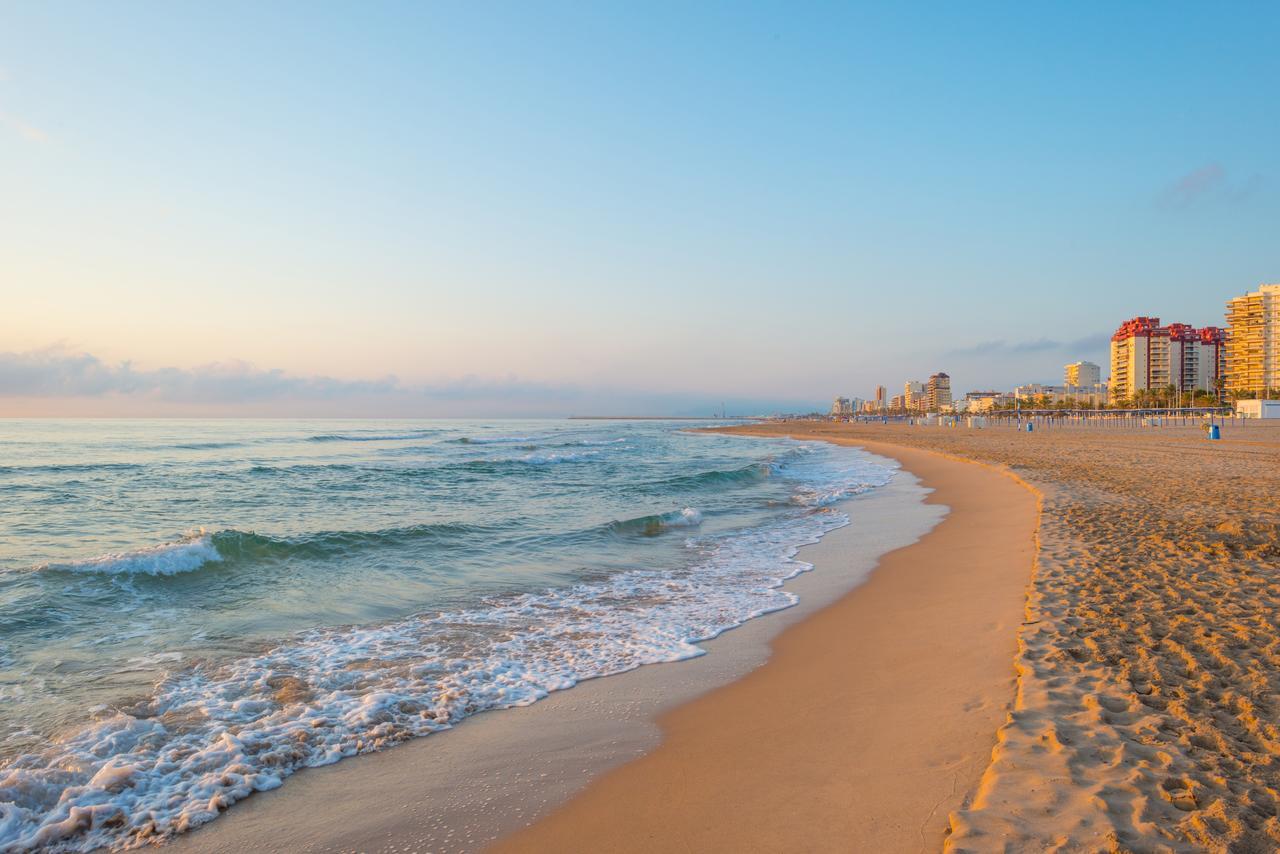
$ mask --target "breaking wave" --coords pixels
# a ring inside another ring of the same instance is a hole
[[[107,553],[86,559],[40,565],[37,570],[46,570],[114,575],[140,574],[157,576],[178,574],[193,571],[211,562],[221,561],[222,557],[213,544],[213,536],[200,529],[190,533],[179,540],[129,551]]]
[[[689,528],[701,525],[703,518],[702,513],[695,508],[687,507],[682,510],[661,514],[648,515],[632,519],[613,522],[607,528],[615,534],[632,535],[655,536],[675,528]]]
[[[195,571],[212,564],[277,562],[292,559],[323,559],[348,554],[356,550],[401,546],[430,541],[433,545],[462,544],[469,538],[492,536],[496,531],[483,526],[454,524],[421,524],[370,531],[323,531],[291,536],[272,536],[251,532],[224,530],[212,534],[199,529],[177,541],[79,560],[39,565],[36,570],[117,575],[135,574],[161,576]]]

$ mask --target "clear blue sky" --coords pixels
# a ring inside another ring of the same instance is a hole
[[[523,415],[636,409],[677,412],[810,406],[946,369],[959,390],[1059,379],[1064,361],[1105,358],[1106,333],[1135,313],[1200,325],[1221,323],[1224,300],[1280,277],[1280,11],[1275,3],[876,4],[636,3],[32,3],[0,5],[0,413]]]

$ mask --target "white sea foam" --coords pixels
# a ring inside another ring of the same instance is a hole
[[[700,525],[703,521],[703,517],[701,512],[695,508],[687,507],[677,513],[671,514],[663,517],[664,523],[669,527],[691,527]]]
[[[581,452],[536,452],[528,454],[520,458],[521,462],[536,465],[547,465],[561,463],[577,462],[589,459],[600,454],[596,451],[585,451]]]
[[[535,441],[535,437],[525,436],[478,436],[476,437],[465,437],[459,441],[468,444],[512,444],[525,443]]]
[[[126,574],[169,575],[193,571],[209,563],[223,560],[212,543],[212,535],[201,529],[189,533],[179,540],[129,551],[110,553],[86,559],[41,565],[36,569],[117,575]]]
[[[759,615],[795,604],[795,595],[780,588],[785,580],[812,567],[794,558],[798,549],[849,521],[839,509],[797,507],[775,521],[726,535],[687,540],[689,559],[681,570],[630,570],[568,588],[496,598],[465,610],[419,616],[384,625],[310,631],[262,654],[182,672],[160,685],[145,708],[101,712],[93,723],[35,755],[21,757],[0,770],[0,850],[84,850],[131,847],[205,823],[250,793],[275,788],[297,768],[323,765],[447,728],[477,711],[529,704],[581,680],[703,654],[698,644]],[[801,489],[822,495],[848,494],[887,482],[891,471],[862,463],[844,469],[803,471]],[[670,524],[694,526],[702,519],[695,507],[665,515]]]

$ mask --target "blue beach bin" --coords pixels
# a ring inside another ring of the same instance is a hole
[[[1209,426],[1208,437],[1209,440],[1221,440],[1221,434],[1219,425],[1214,424]]]
[[[1026,426],[1026,431],[1029,432],[1033,432],[1034,427],[1034,423],[1029,421]]]

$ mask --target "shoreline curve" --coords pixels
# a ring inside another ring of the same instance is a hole
[[[855,446],[896,460],[932,491],[925,503],[948,505],[951,512],[920,541],[883,555],[869,578],[838,600],[775,637],[769,661],[747,675],[676,708],[659,718],[664,738],[657,748],[605,775],[533,825],[499,840],[494,851],[806,850],[938,850],[944,845],[952,811],[960,809],[978,788],[1015,697],[1017,641],[1035,565],[1040,512],[1040,493],[1013,473],[972,460],[885,442],[754,425],[720,430],[738,435],[789,436]]]

